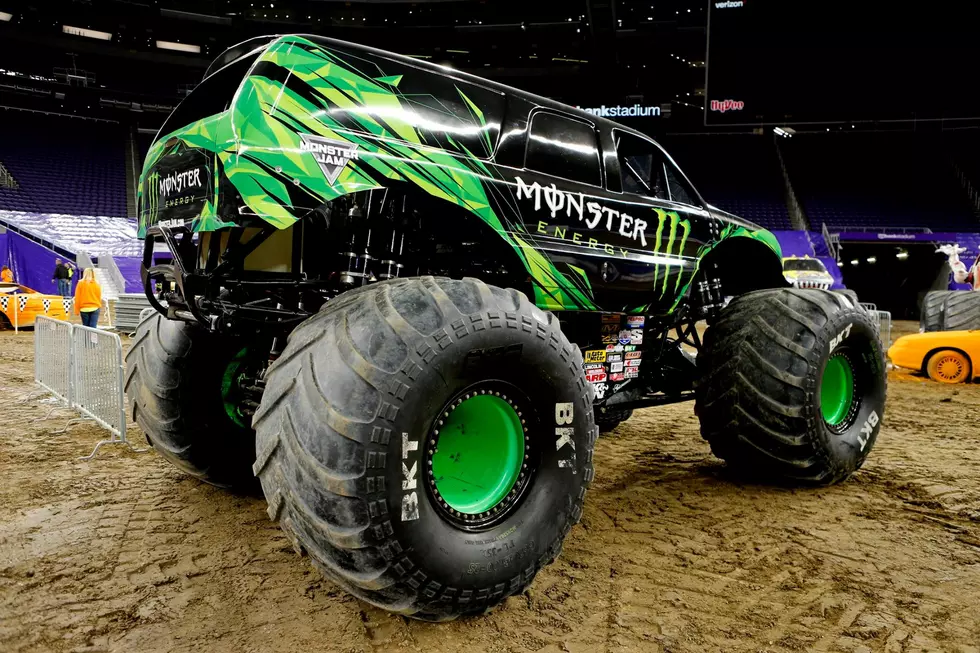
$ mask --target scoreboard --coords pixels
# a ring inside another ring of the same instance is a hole
[[[980,49],[974,3],[861,0],[710,0],[708,18],[708,49],[706,65],[705,125],[747,125],[858,120],[950,119],[980,116],[980,94],[975,81],[980,73]]]

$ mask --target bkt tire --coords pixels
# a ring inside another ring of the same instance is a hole
[[[943,324],[944,310],[946,299],[953,292],[946,290],[928,292],[923,301],[920,314],[920,332],[930,332],[943,330]]]
[[[790,479],[809,484],[830,484],[843,480],[860,467],[875,444],[884,410],[886,381],[882,347],[876,327],[865,310],[853,307],[838,294],[817,290],[776,289],[750,293],[734,299],[707,332],[697,361],[702,377],[696,388],[696,408],[701,421],[701,432],[715,454],[739,471],[757,473],[764,477]]]
[[[597,434],[593,419],[592,390],[585,380],[581,352],[562,335],[556,317],[533,306],[521,292],[490,287],[479,281],[424,277],[383,282],[339,296],[293,332],[280,358],[270,368],[261,406],[255,418],[258,454],[254,469],[261,480],[271,518],[276,519],[299,551],[306,551],[328,578],[363,600],[390,611],[429,621],[479,613],[526,588],[539,569],[558,556],[563,539],[580,517],[586,489],[593,476],[592,449]]]
[[[157,313],[139,323],[131,348],[126,357],[127,371],[125,388],[132,416],[157,452],[181,470],[211,484],[247,490],[256,490],[258,485],[251,470],[255,457],[255,435],[244,416],[234,415],[223,395],[223,382],[227,374],[238,369],[242,362],[235,359],[243,349],[242,343],[231,339],[215,337],[195,325],[168,320]]]
[[[980,329],[980,292],[968,291],[955,291],[949,293],[945,298],[943,314],[943,330],[952,331],[973,330]]]
[[[832,291],[833,292],[842,295],[848,298],[852,303],[856,307],[860,307],[860,303],[859,298],[855,290],[848,289],[840,289]]]

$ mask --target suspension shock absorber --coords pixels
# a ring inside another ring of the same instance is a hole
[[[407,197],[402,195],[399,209],[396,213],[395,202],[389,202],[389,209],[383,227],[385,238],[383,242],[383,253],[377,276],[380,281],[400,277],[405,265],[399,261],[404,253],[405,237],[405,217]]]

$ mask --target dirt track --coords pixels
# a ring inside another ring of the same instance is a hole
[[[85,425],[55,436],[70,414],[59,410],[49,420],[28,424],[48,411],[46,402],[14,403],[32,388],[32,336],[3,332],[0,343],[0,651],[238,652],[405,651],[432,653],[471,651],[959,651],[980,651],[980,385],[949,388],[893,371],[884,428],[867,466],[850,481],[830,489],[800,490],[748,485],[731,478],[700,439],[690,405],[643,411],[597,444],[595,485],[589,494],[582,524],[573,530],[558,561],[542,572],[525,595],[511,598],[489,616],[445,625],[429,625],[393,616],[356,601],[320,577],[267,518],[263,500],[228,494],[185,477],[152,454],[137,455],[110,447],[91,462],[80,462],[104,432]]]

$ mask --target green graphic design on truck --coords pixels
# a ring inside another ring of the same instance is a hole
[[[842,295],[789,288],[783,279],[780,247],[771,233],[708,205],[661,147],[641,133],[556,102],[446,68],[358,45],[311,35],[255,38],[224,53],[165,123],[146,158],[139,186],[140,235],[146,241],[142,273],[147,296],[159,314],[142,322],[127,360],[127,391],[134,417],[158,451],[181,469],[216,485],[240,487],[260,483],[273,518],[330,579],[365,601],[417,618],[439,620],[480,613],[530,584],[539,568],[557,557],[564,537],[581,516],[596,437],[642,408],[695,399],[703,436],[727,463],[763,476],[821,485],[841,481],[860,467],[877,438],[885,400],[881,341],[868,315]]]

